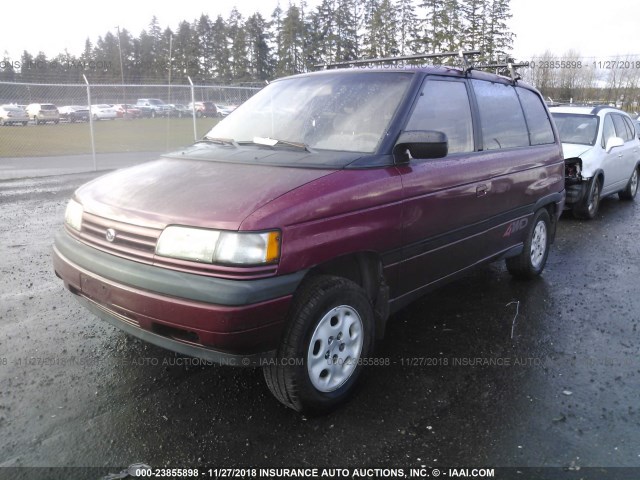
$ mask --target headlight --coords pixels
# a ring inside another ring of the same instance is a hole
[[[244,233],[212,230],[177,226],[169,226],[162,232],[156,246],[156,254],[161,256],[201,262],[246,265],[256,265],[276,262],[279,258],[280,252],[280,234],[276,231],[260,233]]]
[[[68,204],[65,213],[65,221],[67,225],[76,230],[80,232],[82,224],[83,209],[82,205],[72,199]]]

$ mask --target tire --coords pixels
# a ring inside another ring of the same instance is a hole
[[[23,121],[22,124],[25,128],[26,127],[28,123],[29,122]]]
[[[196,113],[196,117],[198,118],[202,118],[203,117],[203,113],[201,111],[197,111]]]
[[[575,218],[589,220],[595,218],[598,212],[601,198],[600,197],[602,185],[600,179],[596,177],[592,181],[587,194],[582,201],[574,206],[572,212]]]
[[[375,332],[374,312],[371,303],[363,289],[352,281],[339,277],[322,275],[306,280],[294,297],[283,338],[275,359],[264,366],[263,371],[268,388],[281,403],[299,412],[310,414],[320,414],[331,410],[343,402],[352,394],[363,367],[361,360],[367,358],[373,351]]]
[[[35,125],[39,125],[41,123],[37,116],[34,116],[34,119]]]
[[[152,110],[151,113],[150,117],[152,118],[156,118],[156,114],[155,110]]]
[[[524,245],[522,253],[518,256],[506,259],[506,265],[508,270],[514,277],[522,279],[531,279],[541,274],[545,267],[548,256],[550,244],[550,231],[551,223],[548,211],[544,207],[535,213],[531,224],[531,228],[527,235]]]
[[[627,200],[631,201],[634,200],[638,190],[638,167],[636,166],[633,171],[628,183],[624,190],[618,193],[619,198],[622,200]]]
[[[59,120],[54,120],[54,124],[59,124]]]

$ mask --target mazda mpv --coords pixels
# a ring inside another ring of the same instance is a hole
[[[542,273],[564,202],[564,163],[557,133],[538,91],[521,82],[484,72],[440,67],[329,70],[285,78],[272,82],[214,127],[199,143],[151,162],[111,173],[78,188],[66,209],[64,227],[56,236],[53,256],[56,274],[89,311],[134,336],[176,352],[229,365],[262,365],[269,390],[284,404],[299,411],[318,412],[330,409],[349,397],[365,365],[372,360],[374,341],[382,337],[389,316],[428,291],[484,263],[505,259],[510,273],[527,279]]]

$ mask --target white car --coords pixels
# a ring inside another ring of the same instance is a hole
[[[237,106],[235,105],[229,105],[215,104],[218,112],[219,116],[225,117],[237,108]]]
[[[550,108],[562,143],[565,161],[566,207],[571,209],[577,218],[591,219],[595,217],[602,197],[617,193],[621,200],[633,200],[637,194],[640,159],[640,141],[637,136],[635,123],[628,114],[621,110],[606,106],[586,107],[565,106]]]
[[[36,125],[50,121],[56,124],[59,124],[60,116],[57,108],[54,104],[42,103],[32,103],[25,108],[29,118],[34,120]]]
[[[6,125],[21,124],[24,126],[26,126],[29,120],[27,112],[23,109],[15,105],[0,105],[0,125]]]
[[[118,117],[118,109],[112,105],[108,104],[100,104],[96,105],[92,105],[90,108],[90,113],[94,121],[95,120],[110,119],[112,120]]]

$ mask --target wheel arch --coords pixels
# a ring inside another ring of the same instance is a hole
[[[374,310],[376,322],[376,338],[381,340],[384,336],[385,328],[389,313],[389,288],[384,275],[381,256],[377,252],[365,251],[346,254],[335,258],[311,268],[305,277],[304,281],[310,277],[318,275],[330,275],[345,278],[359,285],[365,292],[370,300]]]

